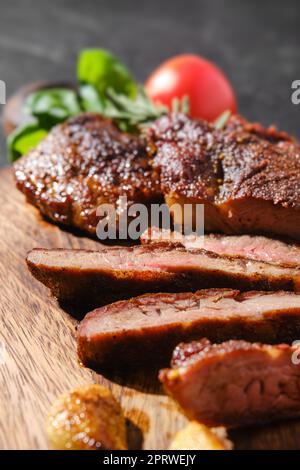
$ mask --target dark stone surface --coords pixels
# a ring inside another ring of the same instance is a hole
[[[229,0],[175,0],[171,1],[141,0],[112,0],[108,1],[76,0],[52,0],[48,2],[35,0],[11,0],[1,3],[0,18],[0,78],[6,82],[8,95],[12,94],[22,84],[40,79],[66,79],[74,77],[77,51],[86,46],[98,46],[108,48],[123,59],[141,82],[160,62],[173,55],[185,52],[202,54],[220,66],[225,72],[233,84],[238,96],[239,111],[249,118],[268,124],[272,122],[300,137],[300,106],[291,105],[291,81],[300,78],[300,5],[298,0],[257,0],[253,1]],[[1,166],[6,163],[3,138],[1,144]]]

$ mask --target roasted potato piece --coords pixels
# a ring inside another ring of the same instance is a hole
[[[59,450],[127,450],[125,419],[121,407],[112,394],[109,389],[99,385],[91,384],[76,389],[62,396],[52,406],[47,422],[47,434],[51,448]]]
[[[170,445],[169,450],[230,450],[232,446],[231,442],[226,439],[226,433],[223,428],[220,432],[219,428],[216,432],[202,424],[192,421],[184,428],[177,433],[173,439]]]

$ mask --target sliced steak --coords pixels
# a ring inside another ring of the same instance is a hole
[[[196,342],[179,345],[174,351],[171,369],[162,370],[159,376],[166,390],[179,405],[189,418],[197,420],[209,426],[219,426],[234,427],[254,425],[270,421],[295,417],[300,415],[300,365],[292,362],[293,356],[296,360],[300,353],[296,346],[293,347],[283,344],[273,346],[234,340],[225,342],[221,344],[212,344],[206,339]]]
[[[291,243],[256,235],[237,235],[207,234],[203,236],[189,235],[185,236],[178,232],[173,232],[169,230],[152,227],[145,231],[141,237],[141,243],[144,244],[163,242],[178,244],[179,243],[188,248],[200,248],[222,255],[233,257],[238,257],[286,266],[300,268],[300,246],[295,243]]]
[[[87,302],[90,308],[99,306],[114,300],[118,300],[149,292],[169,292],[192,291],[199,289],[211,287],[230,287],[245,290],[257,289],[262,290],[273,290],[300,291],[300,270],[242,258],[221,256],[201,249],[187,249],[182,246],[151,244],[128,247],[105,247],[98,251],[54,249],[35,249],[28,253],[27,260],[28,266],[33,275],[51,289],[53,293],[60,301],[77,305]]]
[[[78,332],[78,355],[84,365],[99,368],[133,367],[148,364],[152,367],[168,363],[173,349],[179,342],[206,337],[218,342],[234,338],[240,338],[252,341],[265,341],[271,343],[278,341],[291,341],[300,337],[300,295],[281,291],[276,293],[254,292],[243,293],[229,289],[201,290],[195,293],[159,294],[149,294],[126,301],[117,302],[89,313],[80,324]]]
[[[219,130],[204,121],[193,120],[186,116],[178,114],[163,117],[151,126],[148,135],[155,156],[153,165],[161,173],[161,182],[166,201],[170,207],[177,203],[181,207],[185,204],[205,204],[205,230],[209,232],[220,232],[230,234],[252,233],[288,236],[300,241],[300,144],[287,136],[269,129],[264,131],[261,126],[251,125],[241,118],[233,119],[224,129]],[[181,210],[175,207],[172,211],[175,223],[181,223]]]
[[[99,218],[96,213],[97,208],[102,204],[109,203],[116,205],[120,209],[120,196],[126,196],[128,204],[137,201],[145,204],[161,199],[160,187],[158,179],[151,167],[146,148],[146,143],[140,138],[120,131],[111,121],[94,114],[84,114],[68,120],[62,124],[53,128],[45,139],[33,150],[16,162],[15,167],[15,174],[17,186],[25,195],[28,201],[38,207],[42,213],[55,222],[76,227],[94,235]]]

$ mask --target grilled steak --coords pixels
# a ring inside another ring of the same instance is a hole
[[[291,144],[295,145],[299,145],[299,142],[292,136],[285,132],[279,130],[274,126],[269,126],[268,128],[264,128],[261,124],[248,122],[245,118],[236,114],[232,114],[229,119],[225,125],[225,131],[236,131],[245,133],[250,134],[268,142],[278,144],[282,147],[283,146]]]
[[[94,114],[83,114],[55,127],[38,147],[22,158],[15,165],[16,185],[26,196],[29,202],[37,206],[43,214],[56,222],[82,229],[94,236],[99,218],[96,213],[97,207],[104,203],[113,203],[121,210],[125,210],[120,200],[120,196],[126,196],[129,204],[136,202],[148,204],[160,201],[163,193],[170,207],[173,203],[204,203],[206,207],[205,214],[205,230],[232,233],[266,232],[300,238],[300,187],[299,178],[300,160],[298,143],[285,133],[280,133],[273,128],[265,129],[258,124],[251,124],[239,116],[233,117],[223,130],[218,130],[207,123],[180,115],[172,115],[161,118],[151,128],[146,139],[121,132],[111,121]],[[148,148],[155,157],[153,166],[148,154]],[[180,222],[180,216],[174,212],[175,222]]]
[[[118,300],[149,292],[167,292],[194,291],[200,288],[215,287],[230,287],[246,290],[256,289],[261,290],[275,290],[300,291],[300,270],[298,269],[241,258],[221,256],[201,249],[187,249],[182,246],[151,244],[128,247],[105,247],[99,251],[52,249],[35,249],[28,253],[27,260],[28,266],[33,275],[51,289],[54,295],[63,302],[77,305],[87,302],[90,308],[99,306],[114,300]]]
[[[234,340],[218,344],[211,344],[206,338],[198,342],[179,345],[174,351],[171,369],[165,369],[160,372],[160,378],[166,390],[178,403],[189,418],[195,419],[209,426],[219,426],[234,427],[254,425],[270,421],[300,416],[300,366],[292,363],[292,355],[299,356],[296,346],[292,347],[285,344],[273,346]]]
[[[224,129],[219,130],[207,123],[199,120],[193,120],[183,115],[162,116],[150,129],[148,137],[155,151],[154,167],[160,171],[162,188],[167,203],[170,207],[176,204],[205,204],[205,230],[209,232],[220,232],[229,234],[250,233],[260,233],[291,237],[300,241],[300,145],[285,134],[270,130],[264,130],[260,126],[248,124],[242,118],[234,118]],[[182,223],[181,212],[175,207],[173,211],[175,223]]]
[[[160,189],[158,180],[151,168],[144,141],[140,138],[121,132],[112,122],[97,115],[89,114],[83,114],[55,127],[39,145],[26,156],[22,157],[15,165],[15,174],[17,186],[25,195],[28,201],[38,207],[42,213],[54,221],[65,225],[74,226],[94,235],[99,218],[96,214],[96,209],[100,204],[109,203],[119,205],[121,196],[127,196],[128,203],[136,201],[147,203],[158,200],[160,196]]]
[[[120,301],[98,309],[88,314],[80,324],[78,332],[78,351],[80,359],[85,366],[105,368],[131,367],[148,364],[152,367],[168,363],[173,349],[179,342],[206,337],[218,342],[234,338],[240,338],[252,341],[266,341],[272,343],[278,341],[291,341],[299,337],[300,329],[300,295],[281,291],[276,293],[256,292],[241,293],[230,289],[201,290],[195,293],[159,294],[149,294],[126,301]]]
[[[183,235],[178,232],[171,232],[170,230],[151,227],[142,234],[141,239],[141,244],[158,243],[166,242],[168,243],[181,244],[187,248],[201,248],[211,252],[232,257],[240,257],[285,266],[296,267],[300,268],[300,246],[294,243],[288,243],[278,240],[256,235],[237,235],[207,234],[202,237],[195,235]]]

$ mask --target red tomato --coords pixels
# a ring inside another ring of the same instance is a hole
[[[237,109],[236,99],[231,85],[221,70],[213,64],[200,56],[190,55],[182,55],[172,58],[165,62],[151,74],[145,85],[146,90],[152,100],[157,103],[161,103],[171,109],[172,101],[176,96],[178,99],[188,96],[190,101],[190,116],[212,121],[219,117],[224,111],[229,110],[234,114]]]

